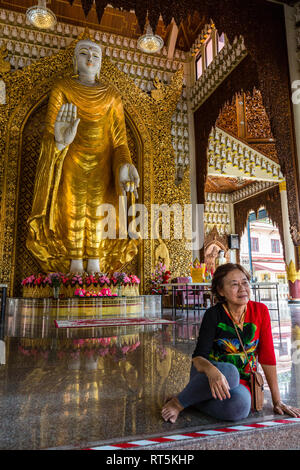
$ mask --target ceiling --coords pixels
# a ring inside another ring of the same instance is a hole
[[[82,7],[82,0],[74,0],[71,6],[71,0],[47,0],[47,7],[53,11],[59,22],[63,22],[83,27],[87,27],[94,30],[98,30],[131,38],[136,39],[141,35],[141,29],[137,17],[133,11],[122,10],[108,6],[104,10],[99,24],[95,2],[91,7],[89,12],[86,16]],[[191,15],[187,15],[186,19],[179,25],[176,43],[176,48],[188,52],[204,25],[204,18],[200,19],[199,13],[195,12]],[[28,8],[38,3],[38,0],[0,0],[0,8],[17,11],[24,14]],[[172,22],[167,25],[159,17],[156,29],[156,33],[160,35],[163,39],[167,45],[172,31]]]
[[[104,0],[47,0],[47,7],[53,11],[59,21],[103,31],[136,39],[144,32],[148,6],[149,10],[149,20],[153,28],[163,39],[167,45],[172,29],[172,22],[177,24],[178,28],[176,47],[181,50],[188,51],[203,28],[206,20],[199,12],[199,4],[201,8],[201,0],[112,0],[108,2]],[[24,13],[30,7],[38,3],[38,0],[0,0],[0,8],[10,9]],[[297,0],[286,0],[280,1],[275,3],[293,4]],[[260,0],[266,2],[273,0]]]

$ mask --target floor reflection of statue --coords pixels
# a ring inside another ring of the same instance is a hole
[[[129,262],[137,252],[137,241],[117,238],[121,227],[119,217],[119,196],[124,196],[128,190],[137,197],[137,188],[139,184],[139,176],[136,169],[132,163],[127,141],[123,108],[120,95],[114,87],[102,84],[99,80],[102,56],[100,46],[85,38],[77,43],[74,54],[75,76],[60,79],[53,88],[50,96],[46,121],[46,129],[42,144],[37,168],[32,210],[29,220],[29,232],[27,247],[39,261],[44,271],[80,272],[105,272],[116,270],[123,264]],[[104,204],[114,208],[116,216],[116,237],[107,239],[106,227],[103,221],[107,215]]]

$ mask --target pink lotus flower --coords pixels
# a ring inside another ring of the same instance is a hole
[[[77,288],[79,289],[75,289],[74,294],[76,296],[80,297],[84,297],[86,293],[87,292],[83,289]]]
[[[133,284],[138,284],[140,283],[140,279],[135,275],[131,275],[129,276],[131,280],[132,285]]]
[[[110,278],[104,275],[103,275],[99,277],[99,281],[100,285],[104,285],[105,284],[109,285],[111,281]]]
[[[112,294],[111,290],[108,288],[104,288],[101,290],[101,294],[104,296],[111,296]]]
[[[109,337],[105,338],[99,338],[98,341],[101,345],[106,346],[108,346],[110,344],[111,340],[111,338]]]

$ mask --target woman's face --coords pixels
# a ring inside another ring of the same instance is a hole
[[[226,301],[238,305],[246,305],[250,298],[250,285],[248,280],[246,276],[243,272],[238,269],[235,269],[227,274],[223,279],[223,287],[218,289],[219,294],[225,297]]]

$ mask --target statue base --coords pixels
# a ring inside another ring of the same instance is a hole
[[[103,319],[139,317],[161,318],[161,295],[141,295],[139,296],[128,296],[86,297],[58,298],[60,299],[48,298],[7,298],[7,313],[8,323],[12,328],[19,327],[26,319],[26,327],[32,324],[31,332],[34,332],[35,327],[40,330],[42,321],[42,327],[43,331],[48,330],[48,325],[54,326],[53,320]]]
[[[102,286],[86,285],[84,282],[83,285],[76,284],[72,286],[65,286],[63,285],[59,287],[59,298],[64,299],[75,297],[75,292],[79,290],[83,290],[87,293],[89,293],[86,298],[91,297],[95,294],[99,293],[103,289],[109,289],[113,295],[132,296],[139,296],[139,285],[113,286],[106,284]],[[49,286],[23,286],[23,298],[54,298],[53,287]]]

